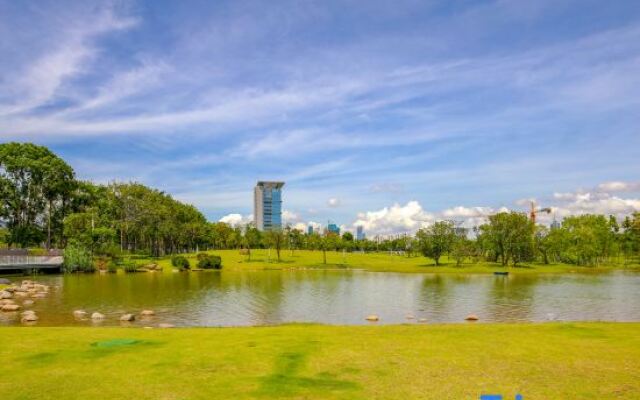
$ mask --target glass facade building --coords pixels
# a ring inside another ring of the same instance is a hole
[[[254,190],[254,220],[256,228],[261,231],[266,231],[282,228],[282,189],[284,182],[259,181]]]

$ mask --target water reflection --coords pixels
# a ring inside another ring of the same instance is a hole
[[[364,324],[366,315],[374,313],[380,316],[380,323],[398,323],[415,322],[425,318],[429,323],[462,322],[467,313],[475,313],[485,322],[565,320],[589,320],[640,321],[640,274],[629,273],[552,275],[535,276],[451,275],[376,273],[357,271],[308,271],[266,271],[181,273],[165,274],[41,276],[37,279],[53,286],[47,299],[37,299],[32,307],[39,315],[38,325],[92,325],[91,321],[74,319],[71,311],[79,309],[104,313],[107,319],[96,323],[100,325],[119,325],[118,317],[124,313],[152,309],[158,315],[143,321],[136,321],[133,325],[153,325],[164,323],[186,326],[262,325],[296,321],[336,324]],[[0,312],[0,325],[19,324],[18,314]],[[411,314],[415,319],[406,319]]]

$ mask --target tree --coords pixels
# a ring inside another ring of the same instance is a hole
[[[267,246],[275,248],[277,255],[277,259],[279,263],[281,260],[280,252],[286,240],[286,236],[282,229],[275,229],[275,228],[266,232],[264,237],[266,242]]]
[[[424,256],[434,259],[436,265],[439,265],[439,260],[444,253],[449,252],[456,238],[455,230],[453,223],[446,221],[438,221],[429,227],[421,229],[416,233],[418,244]]]
[[[9,244],[17,244],[23,247],[41,243],[45,236],[44,226],[46,225],[47,246],[51,246],[52,228],[61,230],[65,207],[73,188],[74,178],[73,170],[61,159],[45,147],[27,143],[11,143],[0,144],[0,218],[6,221],[9,232]]]
[[[565,230],[568,238],[568,245],[563,254],[563,261],[577,264],[578,265],[598,265],[612,255],[617,251],[615,240],[615,228],[605,216],[599,215],[586,214],[578,216],[572,216],[565,218],[562,224],[562,229]]]
[[[458,235],[455,239],[452,245],[451,250],[451,255],[456,261],[456,266],[459,268],[466,258],[472,256],[474,252],[474,243],[466,237]]]
[[[513,212],[503,212],[489,216],[489,223],[481,226],[480,229],[481,234],[478,240],[480,240],[487,251],[494,254],[496,258],[500,259],[503,266],[507,266],[510,260],[515,267],[520,262],[532,258],[533,254],[533,238],[534,226],[525,213]]]

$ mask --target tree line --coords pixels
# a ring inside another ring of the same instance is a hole
[[[222,222],[208,222],[202,213],[193,206],[179,202],[166,193],[134,182],[101,185],[77,179],[71,167],[47,148],[28,143],[7,143],[0,145],[0,221],[4,227],[0,231],[0,241],[16,247],[42,246],[48,248],[74,247],[86,250],[92,255],[115,256],[122,254],[138,254],[157,256],[214,249],[240,249],[251,258],[251,249],[273,248],[279,260],[283,250],[294,251],[300,249],[322,251],[325,264],[327,251],[389,251],[409,257],[421,255],[433,259],[437,265],[444,255],[458,263],[488,261],[510,266],[530,262],[554,263],[559,262],[580,265],[600,265],[621,257],[630,261],[640,253],[640,212],[619,221],[612,216],[596,215],[582,215],[566,217],[560,226],[553,229],[534,224],[523,212],[503,212],[490,216],[486,223],[469,231],[457,228],[451,221],[440,221],[420,230],[416,234],[356,241],[350,231],[340,235],[323,232],[307,234],[290,227],[270,232],[260,232],[252,224],[234,227]]]

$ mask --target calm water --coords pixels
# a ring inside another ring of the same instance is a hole
[[[330,324],[366,324],[365,315],[376,314],[380,316],[380,323],[416,323],[419,318],[426,318],[429,323],[461,322],[468,313],[476,313],[482,322],[572,320],[640,321],[640,274],[627,273],[551,275],[535,276],[436,275],[377,273],[358,271],[270,271],[155,274],[38,276],[37,281],[51,285],[51,291],[46,299],[37,299],[32,307],[40,317],[39,325],[93,325],[90,320],[76,321],[71,312],[78,309],[105,314],[108,318],[99,325],[119,325],[118,317],[125,312],[136,313],[144,309],[153,309],[158,316],[146,321],[136,321],[133,325],[152,326],[162,322],[182,326],[225,326],[274,324],[286,322],[316,322]],[[19,324],[17,313],[0,313],[0,325]],[[407,320],[407,315],[415,315],[415,320]]]

